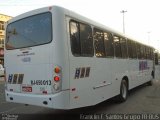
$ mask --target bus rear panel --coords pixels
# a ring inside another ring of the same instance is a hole
[[[28,104],[47,107],[54,108],[64,109],[68,109],[69,101],[69,92],[68,85],[62,83],[62,78],[68,79],[63,72],[65,72],[64,66],[68,64],[64,57],[68,55],[63,50],[66,45],[63,46],[61,42],[62,42],[63,38],[61,40],[61,34],[56,34],[63,29],[64,19],[59,18],[59,14],[63,14],[61,13],[57,14],[57,9],[53,7],[52,9],[47,7],[45,8],[26,13],[12,19],[8,24],[6,30],[5,56],[6,81],[6,89],[5,91],[6,95],[6,99],[8,102],[12,102]],[[65,54],[62,59],[58,56]],[[62,20],[57,22],[57,19],[61,19]],[[56,31],[55,34],[52,32]]]

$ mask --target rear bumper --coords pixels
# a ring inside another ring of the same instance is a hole
[[[33,105],[45,107],[59,109],[69,109],[69,90],[67,91],[62,91],[58,93],[54,94],[46,95],[42,95],[30,94],[16,93],[5,90],[6,101],[9,102],[19,103]]]

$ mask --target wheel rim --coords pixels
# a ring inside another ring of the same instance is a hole
[[[127,95],[127,89],[125,84],[122,84],[122,97],[125,99]]]

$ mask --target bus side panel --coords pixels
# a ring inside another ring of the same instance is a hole
[[[112,69],[113,71],[111,64],[113,60],[112,58],[94,58],[93,65],[94,65],[93,74],[94,82],[93,86],[94,90],[95,102],[96,104],[106,100],[107,99],[113,96],[112,92],[113,82]]]
[[[106,58],[95,58],[79,57],[75,57],[71,55],[70,58],[70,81],[71,91],[72,89],[70,96],[70,103],[72,108],[88,106],[94,105],[99,103],[111,97],[112,97],[112,89],[110,65],[110,60],[107,61]],[[88,70],[89,68],[89,75],[86,75]],[[83,70],[85,71],[83,76]]]
[[[124,59],[114,58],[111,63],[112,70],[111,75],[112,73],[112,89],[111,91],[112,97],[116,95],[120,94],[120,88],[121,82],[124,76],[128,76],[127,77],[129,76],[128,71],[128,59]]]
[[[138,60],[136,59],[128,59],[128,64],[127,62],[128,66],[129,80],[129,89],[131,89],[135,87],[136,85],[137,87],[137,83],[139,83],[141,81],[142,77],[143,76],[139,75],[139,69]]]
[[[112,84],[111,79],[112,81],[111,72],[111,65],[112,59],[91,57],[76,57],[72,54],[71,49],[70,40],[70,36],[69,25],[70,17],[67,17],[66,19],[67,23],[68,35],[68,41],[69,55],[70,67],[69,65],[70,71],[70,91],[71,89],[70,96],[70,107],[72,108],[76,108],[81,107],[94,105],[99,103],[113,96],[115,94],[112,94]]]

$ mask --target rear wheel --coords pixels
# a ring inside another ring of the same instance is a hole
[[[123,102],[127,100],[128,94],[128,86],[127,81],[123,79],[121,82],[120,90],[120,94],[118,98],[119,103],[120,102]]]

